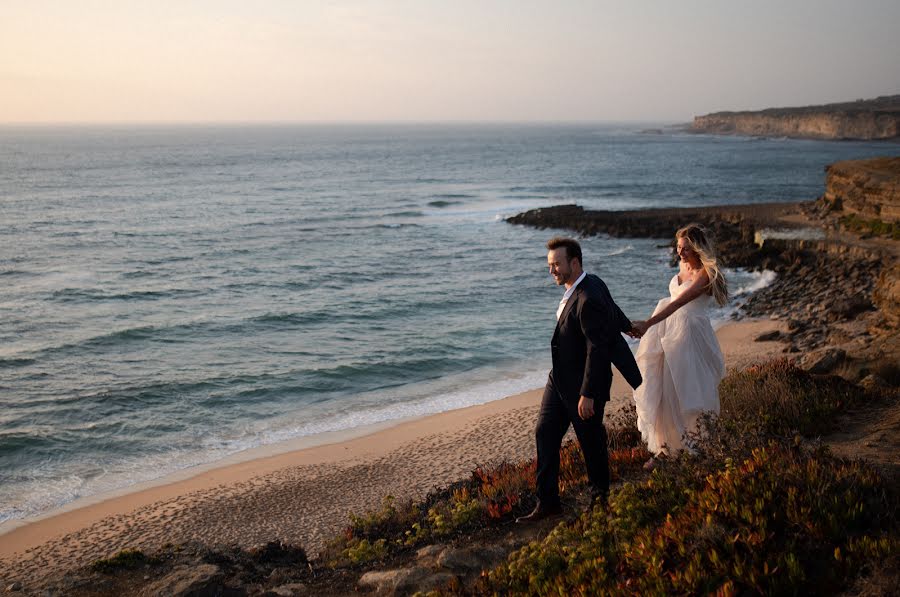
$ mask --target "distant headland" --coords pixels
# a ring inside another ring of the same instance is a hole
[[[687,130],[694,133],[784,137],[835,140],[877,140],[900,139],[900,94],[865,100],[801,107],[771,108],[759,111],[718,112],[696,117]]]

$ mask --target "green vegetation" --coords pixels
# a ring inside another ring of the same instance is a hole
[[[847,587],[877,561],[900,561],[900,538],[896,489],[864,462],[839,460],[813,439],[833,428],[835,416],[844,408],[880,398],[838,378],[811,376],[783,359],[730,374],[721,384],[722,417],[706,417],[694,441],[698,451],[667,460],[649,476],[639,468],[648,455],[639,444],[633,412],[624,412],[609,432],[613,477],[627,481],[612,492],[609,503],[559,525],[546,537],[511,554],[505,564],[483,573],[474,592],[489,595],[523,594],[590,595],[697,593],[834,594]],[[462,537],[507,522],[533,505],[534,462],[476,469],[471,478],[428,496],[422,503],[386,501],[381,510],[353,519],[345,534],[331,545],[326,556],[332,566],[371,565],[427,543]],[[563,497],[585,491],[587,482],[577,446],[567,443],[562,453],[561,486]],[[446,591],[461,592],[459,585]]]
[[[892,222],[886,222],[876,218],[867,219],[857,214],[849,214],[840,218],[840,223],[849,230],[862,234],[868,234],[874,236],[881,236],[890,238],[893,240],[900,240],[900,225]]]
[[[422,503],[400,502],[390,497],[385,500],[381,509],[362,516],[351,516],[351,523],[342,536],[331,542],[321,557],[330,566],[358,565],[382,561],[404,551],[436,541],[444,541],[475,532],[483,528],[507,523],[530,510],[534,506],[535,461],[516,464],[504,463],[491,468],[478,467],[470,478],[428,495]],[[637,444],[639,440],[633,409],[618,416],[625,423],[610,433],[610,444],[614,447],[610,455],[611,478],[616,481],[629,473],[635,474],[650,455]],[[562,496],[582,492],[588,484],[580,450],[576,443],[570,442],[563,447],[561,455],[560,488]]]
[[[843,462],[822,451],[809,451],[773,443],[754,449],[751,457],[737,464],[726,464],[712,472],[687,459],[659,469],[646,482],[629,484],[613,494],[607,511],[596,510],[571,523],[560,524],[545,540],[528,545],[482,579],[481,591],[490,594],[526,593],[571,595],[744,593],[817,594],[832,592],[865,566],[900,551],[890,501],[879,476],[864,464]],[[893,527],[893,535],[881,532]]]
[[[469,479],[455,484],[444,490],[432,493],[421,504],[410,501],[399,503],[393,498],[386,499],[381,509],[362,516],[352,516],[350,525],[342,536],[331,542],[322,557],[332,567],[363,564],[383,560],[400,552],[436,541],[447,540],[506,522],[528,511],[535,504],[533,495],[535,467],[534,461],[516,465],[505,463],[491,469],[477,468]],[[583,490],[588,482],[578,446],[570,442],[563,447],[560,484],[562,496]],[[627,469],[634,473],[650,455],[641,447],[618,449],[611,454],[611,469],[614,479],[620,477]]]
[[[841,460],[800,436],[825,432],[839,409],[866,398],[861,389],[836,378],[814,378],[783,360],[730,375],[722,385],[723,417],[705,420],[704,431],[695,438],[699,452],[668,461],[643,482],[628,483],[612,494],[608,509],[591,511],[572,523],[561,523],[545,540],[531,544],[511,555],[508,562],[483,576],[479,589],[486,594],[616,595],[621,594],[825,594],[838,592],[873,563],[900,556],[896,495],[876,471],[864,463]]]

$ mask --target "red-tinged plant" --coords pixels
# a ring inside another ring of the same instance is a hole
[[[645,462],[651,457],[651,453],[643,446],[627,448],[610,451],[609,456],[611,481],[617,481],[624,477],[631,475],[641,470]]]
[[[561,524],[543,542],[533,543],[510,556],[508,563],[483,576],[479,589],[486,594],[565,594],[570,595],[800,593],[832,594],[869,562],[900,554],[895,507],[891,508],[892,498],[877,473],[866,465],[839,460],[822,451],[806,452],[774,443],[754,450],[751,457],[735,466],[724,466],[699,477],[692,465],[678,463],[655,471],[646,482],[628,484],[612,494],[608,511],[595,511],[570,524]]]
[[[834,459],[825,450],[808,450],[803,435],[827,431],[838,410],[872,397],[842,380],[810,375],[784,360],[729,374],[721,387],[722,417],[704,416],[700,432],[691,438],[696,450],[668,460],[647,479],[640,468],[650,455],[638,440],[633,407],[616,414],[621,424],[608,430],[612,479],[633,479],[614,491],[607,506],[556,528],[543,542],[532,544],[511,556],[508,563],[484,575],[479,589],[486,594],[551,594],[584,595],[694,593],[718,594],[831,592],[841,589],[870,562],[886,556],[900,560],[896,509],[889,505],[898,501],[874,472],[862,465]],[[477,468],[470,477],[413,504],[386,503],[381,511],[355,518],[336,548],[351,562],[388,557],[399,550],[476,531],[487,524],[502,524],[532,507],[535,465],[534,461]],[[579,446],[571,441],[561,448],[560,486],[563,496],[584,491],[587,480]]]

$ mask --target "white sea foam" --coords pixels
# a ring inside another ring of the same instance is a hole
[[[199,449],[176,453],[150,454],[119,461],[114,469],[106,469],[98,474],[95,465],[85,465],[92,472],[56,477],[50,471],[18,486],[16,494],[4,496],[9,505],[0,509],[0,523],[36,516],[61,507],[81,498],[117,491],[140,483],[149,482],[192,467],[210,464],[251,449],[306,438],[312,439],[309,445],[316,445],[315,437],[336,432],[351,432],[374,426],[488,403],[542,386],[546,382],[547,369],[532,369],[524,372],[487,370],[466,375],[486,380],[474,385],[463,385],[423,398],[395,402],[379,406],[370,396],[368,407],[351,398],[343,403],[340,411],[335,411],[337,405],[332,402],[284,417],[281,425],[259,422],[248,424],[239,437],[208,436],[198,441]],[[428,394],[431,384],[422,384],[418,394]],[[491,381],[485,379],[500,377]]]
[[[749,296],[774,282],[777,277],[775,272],[767,270],[759,272],[753,272],[741,269],[726,270],[726,276],[731,280],[732,288],[730,301],[726,306],[713,309],[710,313],[710,320],[715,330],[739,317],[740,308]]]
[[[547,369],[533,370],[522,372],[496,372],[500,379],[482,381],[473,385],[459,385],[441,392],[430,394],[431,384],[420,384],[420,389],[412,400],[392,401],[388,395],[381,395],[390,404],[379,404],[368,399],[368,406],[361,406],[358,401],[350,402],[338,412],[322,413],[308,419],[304,416],[303,420],[276,430],[268,430],[261,440],[266,444],[331,432],[355,429],[392,421],[429,415],[486,403],[527,391],[543,385],[546,381]],[[469,375],[485,378],[490,371]]]
[[[749,272],[750,278],[734,290],[732,294],[736,297],[751,294],[768,286],[777,279],[777,274],[773,271],[765,270],[760,272]]]
[[[610,257],[620,255],[633,250],[634,246],[630,244],[622,247],[620,247],[601,256],[604,257]]]

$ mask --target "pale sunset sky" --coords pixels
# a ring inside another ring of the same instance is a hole
[[[0,123],[55,122],[456,121],[684,121],[711,111],[817,104],[900,93],[900,0],[791,0],[744,2],[721,0],[445,0],[0,0]]]

